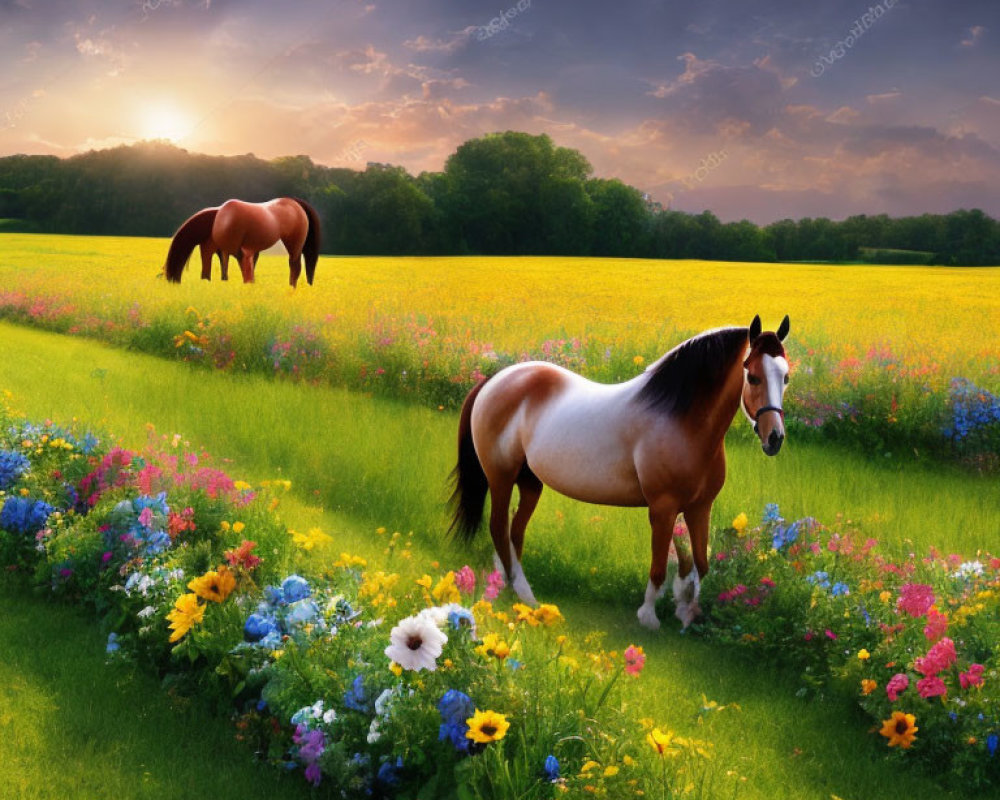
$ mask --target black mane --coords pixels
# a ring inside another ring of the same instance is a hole
[[[677,346],[647,369],[648,380],[638,393],[639,400],[653,409],[673,415],[681,415],[687,412],[695,401],[720,384],[733,362],[747,346],[749,332],[747,328],[733,327],[715,330],[698,335]]]

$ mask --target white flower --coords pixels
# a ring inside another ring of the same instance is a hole
[[[441,654],[444,645],[447,641],[447,635],[441,631],[431,618],[417,615],[403,619],[392,630],[390,636],[391,644],[384,651],[386,656],[404,669],[418,671],[422,669],[434,671],[437,665],[436,660]]]
[[[146,618],[156,613],[156,608],[150,605],[145,607],[136,614],[140,618]]]
[[[336,713],[335,709],[330,709],[325,711],[322,717],[323,722],[328,725],[332,723],[336,718]]]

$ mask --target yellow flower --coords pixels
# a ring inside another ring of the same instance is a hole
[[[504,715],[491,711],[481,711],[476,709],[474,716],[466,720],[469,729],[466,733],[466,737],[479,744],[486,744],[503,739],[509,727],[509,723]]]
[[[636,355],[633,359],[634,365],[638,366],[642,366],[645,362],[644,357],[640,355]]]
[[[885,604],[889,602],[891,598],[891,592],[887,590],[880,591],[879,597],[880,601]]]
[[[232,528],[233,532],[238,534],[242,532],[245,528],[245,524],[239,521],[233,523]],[[248,484],[244,484],[246,488],[250,488]],[[234,488],[239,488],[238,486]]]
[[[168,613],[167,618],[170,622],[171,635],[169,639],[171,643],[177,641],[189,632],[193,625],[202,621],[206,606],[199,604],[197,595],[188,593],[183,595],[176,600],[172,611]]]
[[[861,682],[862,693],[866,696],[871,694],[877,687],[878,685],[876,681],[871,679],[862,679]]]
[[[679,752],[671,747],[674,737],[674,733],[669,731],[665,733],[658,728],[654,728],[651,732],[647,734],[646,740],[657,753],[661,756],[676,756]]]
[[[556,605],[542,603],[534,611],[534,618],[544,626],[549,626],[563,619],[561,613]]]
[[[390,671],[397,677],[401,677],[403,670],[401,666],[395,662],[391,662],[389,667]]]
[[[483,637],[482,644],[475,649],[476,652],[485,658],[494,657],[502,661],[510,655],[510,648],[508,644],[500,638],[498,634],[490,633]]]
[[[355,567],[363,568],[367,566],[367,561],[361,557],[351,555],[345,552],[342,552],[339,559],[334,564],[335,567],[349,569]]]
[[[870,654],[868,650],[863,647],[857,654],[858,659],[864,661],[870,659]]]
[[[535,616],[534,611],[530,606],[522,603],[514,603],[512,609],[516,614],[516,622],[526,622],[529,626],[533,627],[538,625],[538,621]]]
[[[620,770],[619,766],[612,765],[605,768],[604,773],[604,777],[612,777],[618,774]]]
[[[301,534],[295,531],[290,530],[294,543],[300,548],[307,551],[311,551],[315,546],[327,544],[332,541],[332,537],[325,533],[320,528],[312,528],[305,534]],[[236,525],[241,524],[237,522],[233,529],[236,530]]]
[[[884,721],[881,729],[880,734],[888,739],[888,747],[898,746],[907,749],[911,746],[916,733],[919,729],[915,724],[915,716],[899,711],[894,711],[890,719]]]
[[[218,603],[222,603],[236,587],[236,580],[232,572],[225,566],[221,566],[218,571],[212,570],[197,578],[192,579],[188,584],[188,588],[199,597]]]
[[[736,530],[739,535],[742,535],[748,524],[748,519],[745,513],[741,512],[732,522],[733,529]]]
[[[430,591],[432,584],[432,579],[429,575],[425,574],[414,582],[418,585]]]
[[[589,772],[595,768],[600,766],[599,762],[592,760],[588,760],[581,766],[580,773],[581,776],[587,776]]]
[[[440,604],[461,603],[461,595],[455,583],[455,576],[453,571],[449,571],[438,583],[431,591],[432,597]]]

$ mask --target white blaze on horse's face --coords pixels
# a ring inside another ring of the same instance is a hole
[[[741,406],[761,441],[763,451],[768,455],[775,455],[779,452],[785,436],[783,417],[783,399],[789,373],[789,366],[785,357],[752,351],[744,366],[744,383]]]

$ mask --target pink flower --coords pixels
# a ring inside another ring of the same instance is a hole
[[[454,573],[454,578],[456,586],[461,593],[470,595],[474,593],[476,582],[475,572],[469,565],[465,565],[459,570]]]
[[[927,699],[937,696],[944,696],[947,692],[947,688],[943,680],[935,676],[930,677],[926,677],[917,682],[917,690],[922,698]]]
[[[954,664],[957,658],[955,647],[953,642],[949,637],[945,637],[933,645],[925,657],[916,659],[914,666],[916,670],[926,677],[932,677]]]
[[[897,608],[915,617],[924,616],[929,611],[935,600],[932,587],[924,584],[905,584],[900,590],[900,596],[897,602]]]
[[[947,629],[948,623],[947,616],[933,609],[928,611],[927,618],[928,622],[924,629],[924,635],[930,641],[935,641],[941,638]]]
[[[646,656],[642,647],[637,647],[633,645],[629,645],[624,652],[625,666],[625,672],[634,676],[638,676],[644,667]]]
[[[492,601],[497,597],[505,585],[505,581],[503,576],[499,570],[495,570],[486,577],[487,586],[484,592],[484,599]]]
[[[976,663],[970,666],[968,672],[961,672],[959,677],[961,686],[964,690],[973,687],[980,687],[983,683],[984,666],[980,664]]]
[[[153,515],[152,511],[148,506],[141,511],[138,517],[139,523],[143,525],[143,527],[149,528],[152,524],[153,520]]]
[[[825,633],[826,637],[831,640],[835,640],[838,638],[836,634],[831,630],[826,628]]]
[[[898,696],[908,688],[909,684],[909,679],[904,673],[897,673],[888,682],[886,688],[887,696],[891,702],[896,702]]]
[[[776,585],[775,581],[769,577],[764,577],[760,579],[760,584],[770,589],[775,587]]]

